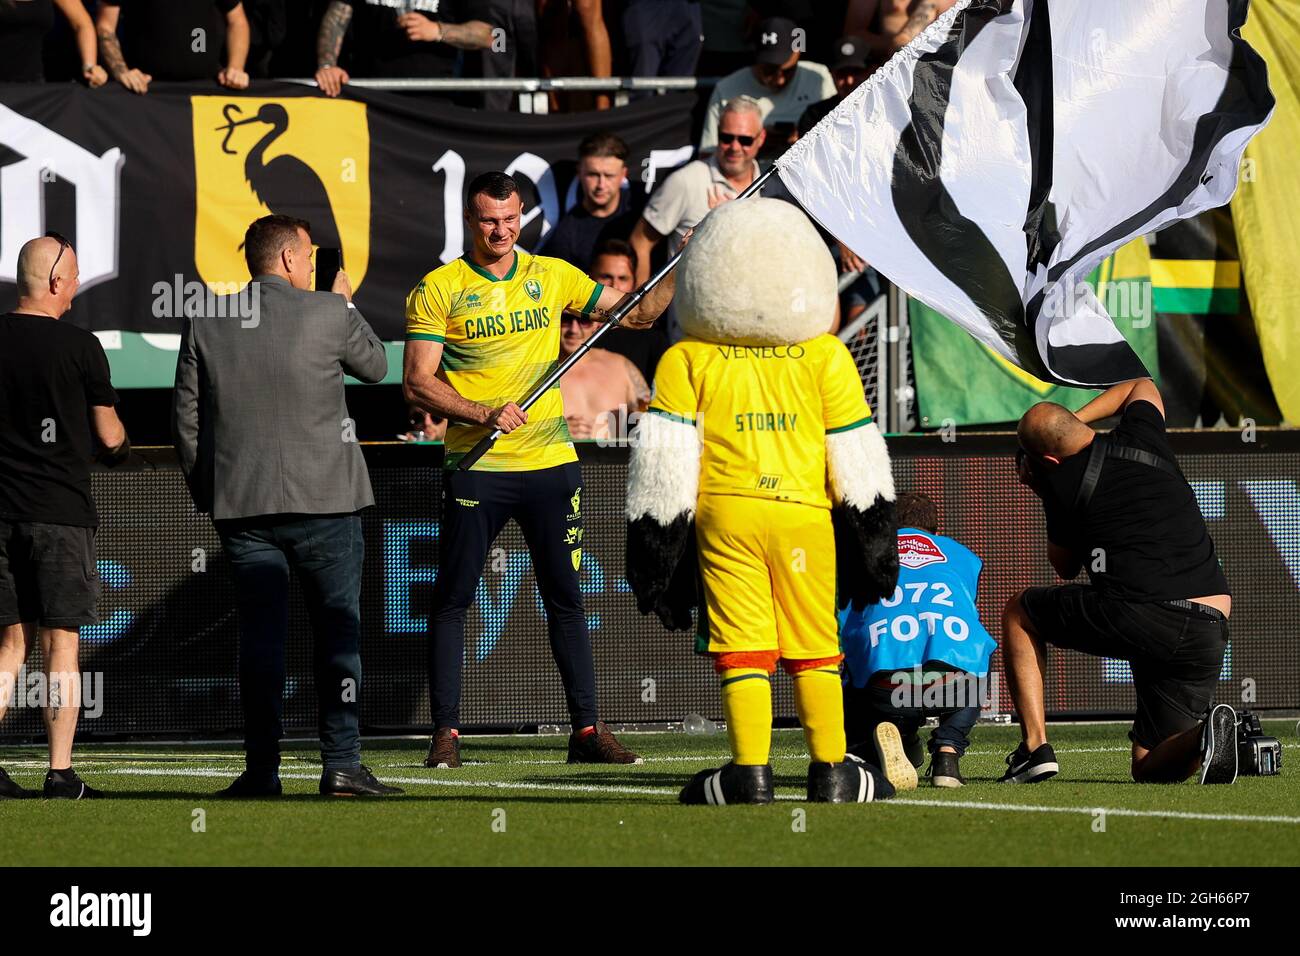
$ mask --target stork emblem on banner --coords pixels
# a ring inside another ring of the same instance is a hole
[[[269,213],[304,218],[311,223],[313,242],[319,247],[339,248],[354,289],[361,286],[368,266],[370,238],[369,132],[364,103],[306,98],[267,99],[254,97],[194,96],[192,102],[196,194],[195,265],[200,277],[210,285],[248,280],[242,249],[243,234],[249,223]]]

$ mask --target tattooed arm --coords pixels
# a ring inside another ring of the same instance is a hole
[[[487,22],[473,20],[458,24],[432,20],[421,14],[412,12],[404,14],[398,18],[398,23],[406,32],[408,39],[418,42],[444,42],[456,48],[470,51],[490,48],[492,41],[492,28]]]
[[[100,57],[108,74],[128,89],[138,94],[146,93],[152,77],[136,69],[131,69],[126,64],[116,32],[120,14],[120,7],[101,3],[96,18],[96,29],[98,36]]]
[[[945,4],[939,0],[914,0],[911,6],[907,22],[900,32],[895,36],[893,41],[895,49],[900,49],[905,46],[937,18],[939,14],[951,6],[951,2]]]
[[[319,88],[329,97],[338,96],[343,85],[350,81],[348,73],[337,66],[345,34],[353,16],[352,6],[340,0],[332,0],[321,21],[317,39],[317,55],[318,67],[316,79]]]

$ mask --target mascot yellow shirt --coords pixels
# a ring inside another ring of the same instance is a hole
[[[407,340],[429,340],[444,343],[440,371],[463,398],[494,408],[523,400],[558,360],[562,312],[567,306],[588,315],[595,306],[604,287],[565,261],[517,251],[510,271],[500,280],[465,256],[428,273],[408,296],[406,307]],[[558,384],[528,410],[528,423],[500,438],[475,468],[485,471],[520,471],[544,469],[577,460],[566,422]],[[452,422],[447,430],[445,467],[452,468],[490,429]]]
[[[845,345],[832,335],[826,334],[798,344],[774,346],[721,345],[687,338],[668,349],[658,364],[649,412],[689,423],[702,421],[703,437],[699,493],[742,496],[800,503],[830,509],[824,436],[868,425],[872,419],[856,366]]]

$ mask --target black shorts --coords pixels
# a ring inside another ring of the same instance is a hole
[[[0,627],[21,623],[33,623],[46,627],[71,629],[97,622],[96,605],[99,594],[99,579],[96,566],[93,528],[34,522],[15,522],[0,518]]]
[[[1195,726],[1206,715],[1214,698],[1229,637],[1227,618],[1213,609],[1193,610],[1162,603],[1138,603],[1105,596],[1086,584],[1028,588],[1020,600],[1035,632],[1051,645],[1075,650],[1091,655],[1128,661],[1131,665],[1137,701],[1137,714],[1129,737],[1148,750],[1172,736]]]

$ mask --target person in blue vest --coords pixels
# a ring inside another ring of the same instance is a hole
[[[858,611],[848,605],[839,612],[842,650],[845,656],[844,687],[846,732],[850,753],[879,763],[896,789],[916,789],[923,753],[918,730],[927,717],[940,718],[929,742],[931,782],[938,787],[962,787],[959,760],[969,745],[969,733],[978,719],[984,681],[988,675],[990,657],[997,644],[981,623],[975,601],[982,562],[974,553],[952,538],[939,535],[936,503],[927,495],[908,492],[897,497],[899,580],[892,597]]]

